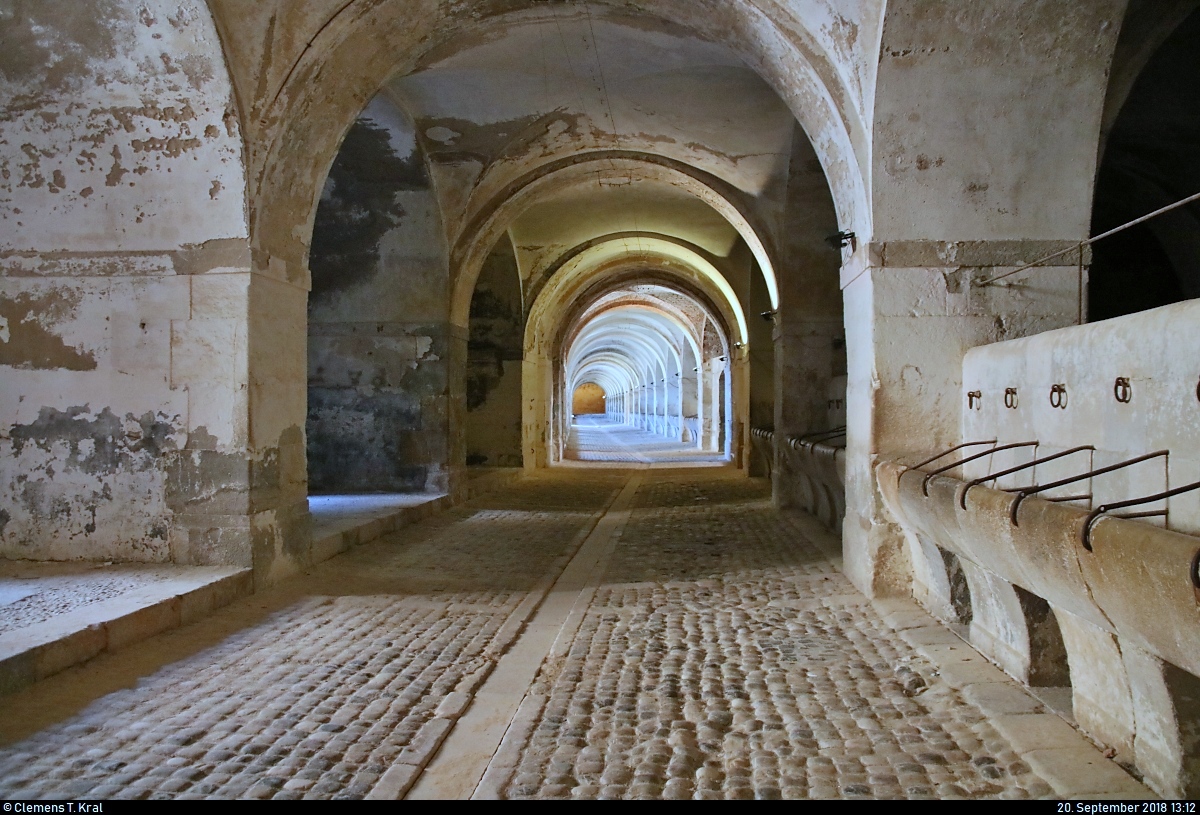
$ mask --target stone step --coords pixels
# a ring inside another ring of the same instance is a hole
[[[0,695],[11,693],[105,652],[111,652],[197,620],[253,591],[252,570],[230,567],[198,567],[155,564],[119,564],[0,561]],[[312,563],[317,563],[450,508],[454,502],[449,494],[326,496],[310,498],[313,521]],[[472,474],[463,491],[464,500],[519,479],[522,471],[517,468]],[[21,622],[16,604],[29,599],[48,610],[33,614],[28,624]]]
[[[194,622],[254,590],[251,570],[225,567],[169,567],[134,565],[106,566],[99,564],[22,563],[9,565],[7,572],[19,567],[25,574],[20,577],[0,577],[0,585],[20,599],[44,597],[58,588],[64,580],[109,576],[134,585],[107,599],[84,603],[30,624],[0,630],[0,694],[11,693],[102,653],[115,651],[163,632]]]

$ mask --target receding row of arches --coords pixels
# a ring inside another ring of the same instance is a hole
[[[446,50],[416,73],[395,77],[368,103],[343,140],[317,206],[310,252],[308,452],[312,491],[448,489],[455,465],[543,467],[561,460],[570,432],[571,392],[586,380],[604,389],[614,418],[742,464],[752,424],[774,423],[776,333],[785,298],[819,315],[832,348],[841,332],[834,251],[810,252],[837,223],[832,198],[810,143],[780,98],[731,51],[670,26],[645,29],[618,15],[595,19],[566,7],[530,17],[485,40]],[[596,141],[590,150],[520,164],[519,157],[537,144],[560,137]],[[790,258],[807,265],[782,284],[776,266]],[[834,363],[817,375],[827,380],[839,374]],[[802,383],[824,393],[824,381]]]

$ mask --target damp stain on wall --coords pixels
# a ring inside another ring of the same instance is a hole
[[[78,296],[59,291],[41,293],[23,292],[13,297],[0,297],[0,365],[23,369],[87,371],[97,369],[94,353],[71,345],[51,329],[56,323],[70,318],[78,301]]]
[[[88,406],[75,406],[63,411],[47,407],[42,408],[37,419],[32,423],[14,425],[9,432],[14,454],[20,455],[28,443],[48,452],[59,444],[67,446],[68,454],[61,465],[95,475],[111,474],[126,470],[146,469],[175,447],[172,437],[178,430],[165,415],[148,412],[140,417],[128,413],[123,421],[107,407],[93,417]]]
[[[316,299],[334,292],[366,283],[375,273],[380,261],[380,242],[405,216],[405,211],[395,198],[398,192],[428,189],[429,182],[421,155],[417,150],[407,157],[398,155],[392,145],[390,132],[363,117],[352,125],[332,166],[316,213],[309,262],[312,278],[311,296]]]
[[[179,418],[156,412],[116,414],[108,407],[95,411],[84,405],[66,408],[42,407],[34,421],[10,425],[6,434],[11,459],[19,463],[0,487],[0,499],[5,517],[0,529],[0,556],[58,560],[107,558],[140,561],[169,561],[170,511],[162,500],[164,484],[180,438]]]

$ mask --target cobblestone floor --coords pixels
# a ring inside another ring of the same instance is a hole
[[[364,796],[404,749],[418,742],[441,702],[456,688],[485,672],[504,643],[495,640],[506,620],[543,575],[563,567],[571,545],[624,480],[620,476],[536,480],[489,495],[464,507],[338,558],[272,597],[256,597],[198,624],[135,646],[141,649],[178,648],[182,639],[206,640],[205,630],[261,601],[279,607],[263,619],[137,681],[135,687],[105,695],[75,715],[0,750],[0,796],[10,798],[331,798]],[[21,706],[66,704],[96,671],[111,670],[120,653],[72,670],[0,702],[0,718],[8,711],[18,718]]]
[[[1053,793],[976,708],[937,677],[933,667],[892,631],[788,515],[772,511],[765,482],[727,478],[714,471],[648,473],[569,651],[545,665],[529,696],[545,703],[515,732],[515,769],[498,786],[509,798],[1029,798]],[[524,481],[334,559],[309,576],[234,605],[206,620],[135,646],[139,653],[161,655],[150,670],[124,653],[104,656],[0,701],[0,796],[7,798],[354,798],[366,795],[389,768],[422,751],[432,756],[449,701],[479,689],[495,660],[520,632],[513,622],[565,564],[629,476],[617,471],[571,470]]]
[[[949,688],[936,689],[931,666],[895,635],[827,559],[772,507],[763,482],[661,479],[643,486],[632,516],[566,661],[546,668],[539,680],[548,698],[506,791],[510,798],[964,798],[1021,798],[1050,795],[1052,789],[1019,759],[978,710]]]

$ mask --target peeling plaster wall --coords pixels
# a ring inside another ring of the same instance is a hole
[[[137,4],[50,0],[19,3],[0,25],[0,101],[0,468],[0,557],[43,559],[95,559],[252,565],[249,523],[231,517],[256,511],[251,492],[266,470],[278,465],[279,438],[259,437],[261,455],[250,455],[248,359],[252,342],[247,317],[252,283],[244,201],[245,185],[238,117],[220,43],[206,4],[192,0],[150,0]],[[260,499],[256,509],[270,513],[275,508]]]
[[[517,261],[510,241],[505,237],[488,258],[478,280],[471,304],[466,401],[467,415],[466,440],[468,465],[522,467],[522,414],[521,397],[522,351],[524,328],[522,292]]]
[[[301,264],[308,235],[304,227],[342,130],[387,77],[407,75],[449,42],[460,43],[472,38],[487,39],[499,24],[522,13],[506,2],[453,3],[430,0],[352,4],[320,0],[298,6],[278,2],[248,3],[243,0],[213,0],[248,121],[255,122],[249,141],[252,176],[252,223],[259,248],[290,264]],[[661,19],[698,32],[701,39],[724,43],[775,90],[802,123],[817,147],[834,189],[842,221],[866,230],[870,215],[864,192],[868,131],[842,86],[837,60],[780,4],[649,0],[636,6],[596,3],[593,13],[662,29]],[[857,61],[869,66],[874,62],[876,21],[866,19],[879,11],[867,1],[855,29]]]
[[[440,216],[423,160],[406,117],[382,96],[372,103],[348,133],[330,173],[316,218],[310,263],[313,285],[309,306],[307,449],[312,492],[362,492],[445,490],[449,457],[449,356],[447,267]]]

